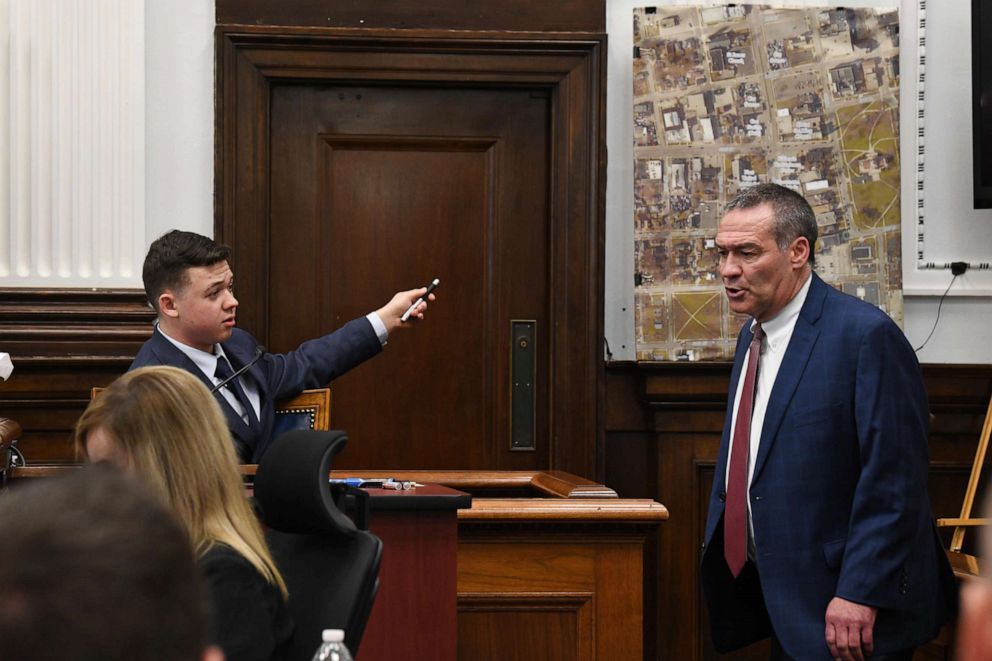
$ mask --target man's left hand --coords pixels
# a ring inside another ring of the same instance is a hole
[[[862,661],[873,652],[873,628],[877,612],[876,608],[849,601],[835,596],[828,605],[825,616],[826,625],[825,634],[827,644],[834,659]]]

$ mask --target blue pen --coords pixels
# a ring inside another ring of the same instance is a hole
[[[355,487],[361,487],[364,480],[361,478],[351,477],[353,478],[349,478],[335,479],[333,478],[329,480],[331,484],[344,484],[348,486]]]

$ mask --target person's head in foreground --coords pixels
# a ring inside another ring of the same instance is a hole
[[[223,653],[208,644],[209,615],[205,590],[196,571],[185,532],[166,509],[136,481],[104,467],[86,467],[68,476],[45,478],[0,495],[0,657],[20,661],[51,661],[69,659],[77,661],[222,661]]]
[[[285,595],[285,585],[266,547],[260,526],[248,503],[229,431],[217,402],[200,380],[184,369],[156,365],[126,373],[95,397],[77,423],[75,437],[77,452],[91,462],[106,461],[123,470],[134,474],[168,505],[185,528],[197,557],[218,543],[226,544],[242,555],[271,583]]]

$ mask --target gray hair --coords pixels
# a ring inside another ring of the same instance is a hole
[[[797,237],[804,237],[808,240],[810,248],[809,262],[812,266],[815,262],[814,250],[818,234],[818,230],[815,215],[810,205],[802,195],[778,184],[767,183],[740,190],[727,204],[725,212],[737,209],[747,209],[756,207],[767,203],[772,207],[775,239],[779,248],[784,251]]]

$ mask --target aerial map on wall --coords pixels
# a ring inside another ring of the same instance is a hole
[[[730,313],[719,275],[714,239],[724,205],[739,189],[768,181],[784,185],[804,195],[816,213],[819,231],[816,253],[816,273],[837,288],[875,304],[902,324],[900,205],[898,10],[836,8],[800,9],[738,4],[713,6],[667,6],[634,10],[633,68],[636,334],[638,360],[720,360],[732,358],[737,334],[745,318]]]

